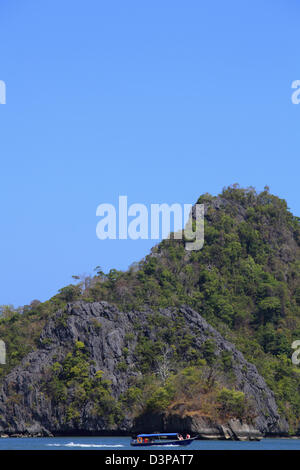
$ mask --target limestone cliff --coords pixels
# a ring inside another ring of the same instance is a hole
[[[116,400],[127,391],[133,379],[142,375],[138,366],[137,347],[139,334],[149,338],[155,343],[157,336],[156,328],[151,321],[155,313],[149,309],[124,313],[107,302],[90,303],[79,301],[67,305],[66,309],[57,312],[47,323],[41,334],[38,348],[23,359],[21,364],[13,369],[3,380],[0,392],[0,434],[23,434],[21,435],[128,433],[140,430],[183,430],[200,433],[204,438],[214,437],[221,438],[256,438],[260,433],[287,433],[287,423],[280,418],[273,394],[257,371],[256,367],[248,362],[234,345],[224,339],[200,314],[185,305],[178,310],[169,308],[160,310],[159,315],[172,325],[176,323],[179,314],[183,326],[191,333],[194,350],[199,351],[207,340],[213,341],[215,346],[214,355],[219,356],[225,351],[231,354],[232,359],[230,372],[234,382],[234,388],[243,392],[255,408],[255,415],[252,426],[234,419],[227,423],[213,422],[206,417],[181,413],[175,409],[164,413],[142,414],[136,417],[127,411],[118,424],[107,421],[105,414],[96,414],[91,400],[85,400],[76,419],[65,417],[65,403],[54,402],[45,385],[53,372],[53,365],[62,362],[77,341],[83,342],[92,362],[89,371],[91,377],[100,369],[111,383],[111,393]],[[71,394],[64,399],[66,403],[72,400]]]

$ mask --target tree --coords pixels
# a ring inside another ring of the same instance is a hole
[[[258,308],[259,306],[259,312],[261,313],[262,317],[262,323],[264,324],[269,321],[272,321],[277,320],[281,310],[281,304],[280,300],[276,297],[267,297],[260,302]]]
[[[219,393],[217,398],[218,400],[220,409],[224,417],[225,416],[236,417],[242,419],[244,416],[246,409],[246,402],[245,393],[238,391],[230,390],[224,387]]]
[[[171,357],[173,353],[173,348],[172,350],[170,346],[165,346],[162,351],[161,355],[158,360],[154,361],[156,362],[156,373],[157,375],[161,380],[164,386],[171,373]]]
[[[80,297],[81,293],[81,287],[78,285],[73,285],[71,284],[59,290],[59,295],[61,299],[67,302],[71,302],[76,300]]]

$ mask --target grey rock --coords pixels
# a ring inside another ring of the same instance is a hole
[[[47,435],[67,434],[128,433],[146,426],[148,430],[153,426],[155,431],[169,429],[184,430],[200,434],[202,438],[252,438],[259,437],[260,433],[276,434],[288,432],[287,423],[280,418],[273,394],[257,371],[256,367],[245,360],[241,352],[236,349],[234,345],[224,339],[200,314],[185,305],[180,310],[186,324],[194,333],[195,341],[194,348],[199,348],[209,338],[215,342],[217,355],[228,350],[233,356],[232,371],[235,376],[235,387],[246,394],[253,403],[257,411],[254,426],[232,421],[221,426],[217,423],[212,423],[200,417],[182,417],[176,413],[167,415],[153,416],[146,418],[142,416],[135,420],[130,416],[126,416],[122,423],[117,427],[106,422],[105,417],[96,419],[92,412],[92,404],[88,403],[81,411],[80,424],[66,423],[60,406],[54,406],[44,391],[43,384],[54,362],[61,361],[79,339],[84,342],[95,365],[91,373],[103,369],[105,378],[111,380],[113,396],[117,398],[128,389],[130,378],[139,373],[134,366],[135,359],[134,352],[137,341],[136,320],[142,325],[146,335],[155,338],[155,334],[149,326],[149,317],[153,312],[146,308],[142,311],[124,313],[106,302],[87,303],[80,301],[68,305],[66,311],[60,311],[48,321],[41,335],[39,348],[27,355],[19,366],[15,367],[3,380],[0,390],[0,435]],[[176,321],[176,310],[169,308],[161,310],[161,314]],[[126,344],[125,335],[133,332],[133,337],[125,357],[122,351]],[[127,370],[123,371],[118,368],[120,361],[126,362]]]

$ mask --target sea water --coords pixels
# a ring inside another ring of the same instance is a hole
[[[116,451],[121,450],[130,450],[134,452],[136,448],[130,446],[130,437],[55,437],[51,438],[0,438],[0,450],[96,450],[112,450]],[[188,447],[172,446],[164,446],[142,447],[138,449],[177,450],[266,450],[300,450],[300,439],[264,439],[260,441],[217,441],[199,440],[192,442]]]

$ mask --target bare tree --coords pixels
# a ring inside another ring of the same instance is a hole
[[[171,358],[173,354],[173,350],[170,346],[165,346],[162,351],[161,354],[160,359],[155,361],[156,365],[156,374],[161,380],[164,386],[166,382],[171,373]]]
[[[91,276],[86,274],[87,273],[84,273],[80,275],[74,275],[71,277],[75,280],[73,281],[79,281],[78,284],[80,286],[82,294],[83,293],[91,286],[91,280],[92,280]]]
[[[0,339],[0,364],[5,365],[6,363],[6,346],[4,341]]]

